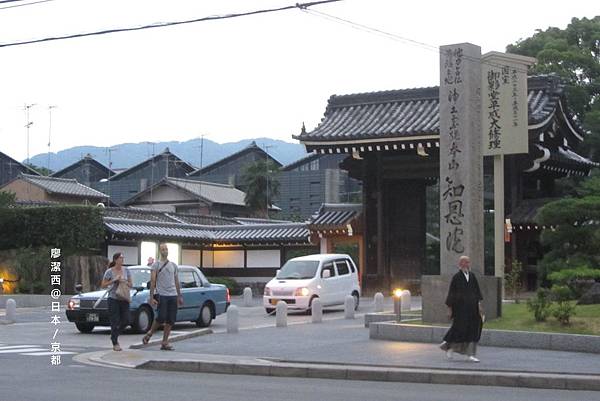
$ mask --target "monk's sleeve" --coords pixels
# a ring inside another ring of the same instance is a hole
[[[450,285],[447,297],[445,303],[447,306],[452,307],[455,303],[457,287],[458,280],[456,274],[452,279]]]
[[[477,279],[474,280],[476,295],[478,301],[482,301],[483,299],[482,295]]]

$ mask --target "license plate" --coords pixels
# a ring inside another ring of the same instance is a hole
[[[88,313],[86,316],[86,321],[89,322],[99,322],[99,315],[95,313]]]
[[[272,305],[276,305],[278,301],[277,299],[271,299],[270,301]]]

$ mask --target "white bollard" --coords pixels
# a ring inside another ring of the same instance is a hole
[[[355,301],[353,296],[351,295],[347,295],[345,299],[344,307],[345,315],[345,319],[353,319],[355,318],[354,314],[355,308]]]
[[[322,303],[319,298],[314,298],[311,305],[312,323],[321,323],[323,318],[323,308]]]
[[[410,311],[411,309],[411,292],[408,290],[403,290],[401,293],[401,301],[402,299],[401,306],[401,310],[404,311]]]
[[[245,307],[249,307],[252,306],[252,289],[249,287],[245,287],[243,291],[243,299],[244,305]]]
[[[277,305],[276,306],[276,327],[287,327],[287,314],[288,310],[287,303],[284,301],[278,301]]]
[[[10,322],[15,322],[16,320],[16,304],[15,300],[11,298],[6,301],[6,315],[5,319]]]
[[[239,311],[237,307],[238,306],[232,305],[230,306],[229,306],[226,313],[227,321],[227,333],[238,333],[239,331]]]
[[[378,312],[383,312],[384,308],[384,296],[381,292],[377,292],[374,296],[374,300],[375,310],[373,310],[377,313]]]

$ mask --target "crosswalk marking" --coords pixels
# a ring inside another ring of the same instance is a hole
[[[0,350],[0,354],[16,353],[31,352],[44,351],[47,349],[41,348],[19,348],[17,349],[10,349]]]
[[[57,352],[53,352],[45,351],[43,352],[33,352],[23,353],[20,355],[35,356],[39,356],[58,355],[62,355],[77,354],[74,352],[63,351]]]
[[[36,345],[0,345],[0,354],[16,354],[30,356],[43,356],[60,355],[64,355],[77,354],[77,352],[67,351],[53,352],[48,349],[48,347],[42,348],[44,346]]]
[[[13,346],[2,346],[1,345],[0,350],[5,349],[11,349],[24,348],[39,347],[36,345],[15,345]]]

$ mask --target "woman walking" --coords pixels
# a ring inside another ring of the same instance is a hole
[[[104,275],[101,287],[105,288],[109,287],[108,294],[108,307],[111,325],[111,339],[114,351],[121,351],[122,349],[118,342],[118,337],[121,331],[128,325],[129,315],[129,300],[120,296],[117,290],[119,286],[126,286],[128,292],[132,285],[132,281],[131,276],[127,268],[123,266],[124,255],[119,252],[114,254],[112,259]]]

